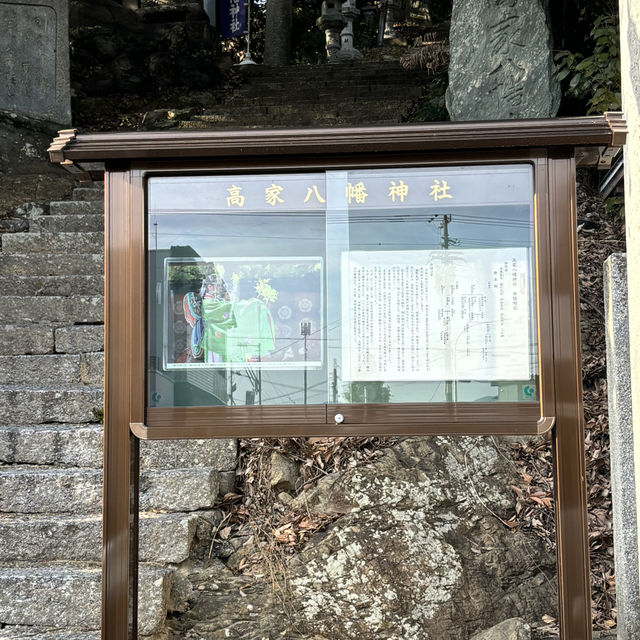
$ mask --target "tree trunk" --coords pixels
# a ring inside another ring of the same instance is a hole
[[[266,7],[265,45],[264,54],[264,64],[268,66],[286,66],[289,62],[291,42],[292,20],[292,0],[267,0]]]

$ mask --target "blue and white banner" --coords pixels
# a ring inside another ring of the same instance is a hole
[[[218,0],[218,12],[220,35],[223,39],[236,37],[242,34],[246,31],[247,21],[246,5],[245,0]]]

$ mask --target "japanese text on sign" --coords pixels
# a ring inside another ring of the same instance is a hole
[[[526,248],[497,249],[365,252],[355,251],[342,253],[344,378],[355,381],[526,380],[530,378],[529,256]]]

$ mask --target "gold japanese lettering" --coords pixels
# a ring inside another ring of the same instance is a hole
[[[279,197],[282,191],[283,191],[283,187],[272,183],[270,187],[265,188],[265,202],[270,205],[274,206],[278,203],[284,203],[283,199]]]
[[[245,196],[241,195],[242,188],[235,185],[231,185],[233,186],[227,189],[229,196],[226,198],[228,207],[234,206],[243,207],[245,200]]]
[[[399,198],[400,202],[404,202],[405,197],[407,197],[408,193],[408,186],[401,179],[397,184],[392,180],[389,187],[389,196],[394,203],[396,201],[396,197]]]
[[[304,203],[308,202],[314,193],[317,201],[321,203],[325,203],[326,201],[320,194],[317,186],[315,184],[308,188],[307,194],[304,200]]]
[[[431,190],[429,195],[433,197],[435,201],[447,198],[451,199],[453,196],[449,193],[450,187],[445,179],[441,181],[436,179],[433,184],[430,188]]]
[[[368,195],[366,188],[362,181],[352,186],[352,183],[348,183],[346,190],[347,199],[350,205],[353,199],[357,204],[364,204]]]

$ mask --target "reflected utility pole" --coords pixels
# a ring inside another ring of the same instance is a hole
[[[311,332],[311,322],[301,322],[301,335],[303,336],[304,344],[304,360],[305,362],[303,378],[304,392],[304,403],[306,406],[307,402],[308,383],[307,376],[307,365],[306,365],[308,358],[308,338]]]
[[[442,221],[439,226],[442,231],[441,246],[442,250],[448,250],[451,245],[458,245],[459,241],[450,237],[449,232],[449,225],[452,219],[451,215],[443,214]],[[453,402],[453,386],[454,382],[450,380],[444,382],[445,398],[445,402]]]

